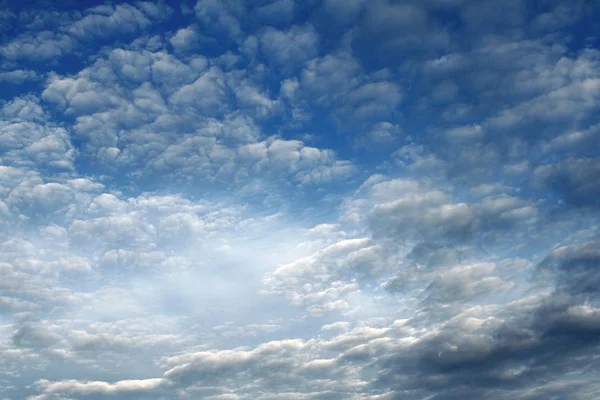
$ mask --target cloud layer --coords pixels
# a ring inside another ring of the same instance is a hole
[[[544,1],[392,0],[202,0],[174,2],[95,2],[25,6],[9,0],[0,15],[0,396],[3,400],[198,399],[588,399],[600,397],[600,386],[595,378],[600,350],[600,180],[600,51],[595,24],[600,8],[597,0]]]

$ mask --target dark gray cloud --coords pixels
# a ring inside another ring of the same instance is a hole
[[[513,396],[520,398],[535,398],[543,394],[552,395],[552,387],[544,387],[544,382],[562,382],[562,376],[568,373],[585,380],[585,373],[598,367],[595,355],[600,344],[600,311],[597,307],[597,270],[600,260],[598,256],[598,241],[594,241],[579,245],[567,246],[556,249],[538,266],[545,271],[549,269],[555,274],[555,287],[551,293],[537,295],[508,304],[496,315],[481,319],[474,316],[455,317],[411,346],[402,348],[393,354],[381,355],[383,369],[376,384],[386,387],[395,381],[403,382],[399,388],[412,387],[417,393],[415,397],[429,393],[436,399],[473,398],[491,397],[502,398]],[[578,398],[585,398],[586,392],[580,383],[572,383],[564,379],[566,390]],[[459,301],[461,297],[456,291],[444,300],[446,304]],[[436,288],[435,295],[444,293]]]
[[[598,268],[600,265],[600,243],[597,239],[576,245],[563,246],[556,249],[541,262],[540,267],[540,271],[549,271],[553,273],[559,290],[564,291],[573,295],[583,295],[595,297],[599,294],[597,289],[600,277],[600,272]]]
[[[577,159],[569,158],[555,164],[538,166],[534,171],[534,184],[541,184],[555,192],[569,203],[576,206],[599,206],[598,194],[600,193],[600,185],[597,178],[600,168],[600,159],[596,158],[589,158]]]

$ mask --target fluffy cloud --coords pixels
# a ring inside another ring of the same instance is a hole
[[[35,382],[35,388],[43,394],[35,396],[31,396],[27,399],[34,400],[56,399],[65,395],[72,396],[77,396],[85,398],[93,398],[125,395],[137,397],[142,396],[146,397],[151,396],[166,382],[162,379],[147,379],[145,380],[126,380],[110,383],[99,381],[88,381],[84,382],[72,380],[53,382],[46,380],[40,380]]]
[[[272,63],[281,65],[288,69],[293,68],[316,56],[318,51],[318,44],[319,38],[311,25],[305,26],[293,26],[286,33],[272,28],[266,28],[259,36],[259,40],[261,49],[265,55]]]
[[[34,19],[30,24],[24,25],[25,31],[0,47],[0,52],[9,60],[26,60],[36,62],[53,61],[74,51],[87,41],[98,39],[102,39],[120,34],[125,35],[141,32],[150,27],[153,22],[163,20],[170,12],[170,8],[163,5],[158,5],[147,2],[140,2],[136,6],[127,4],[105,5],[86,10],[83,16],[81,12],[59,14],[45,13],[41,12],[37,20],[25,11],[21,12],[20,16],[23,20]],[[44,27],[44,24],[52,26],[55,30],[35,30],[38,25]],[[19,30],[23,29],[20,25]]]
[[[265,138],[254,118],[266,117],[278,108],[278,103],[238,73],[226,72],[215,66],[207,69],[206,60],[199,58],[192,60],[190,66],[167,54],[114,50],[107,60],[101,60],[75,78],[54,77],[43,94],[44,99],[54,104],[67,114],[77,116],[76,132],[86,140],[86,145],[102,161],[113,165],[115,159],[125,166],[137,167],[143,161],[154,174],[164,174],[168,176],[195,174],[201,179],[245,179],[271,171],[283,178],[290,178],[300,184],[327,182],[350,175],[354,170],[350,162],[337,160],[333,152],[309,147],[299,141]],[[152,78],[156,86],[144,83],[132,92],[126,91],[126,85],[137,83]],[[247,117],[230,111],[234,106],[248,111]],[[187,127],[183,135],[175,135],[182,125]],[[229,104],[236,86],[235,103]],[[114,81],[121,82],[121,86],[113,86]],[[124,126],[132,131],[125,133]]]
[[[388,263],[386,249],[363,238],[344,240],[331,245],[313,255],[279,267],[264,282],[271,287],[270,293],[281,294],[290,299],[293,305],[306,307],[310,313],[318,314],[328,311],[348,308],[347,298],[360,290],[360,286],[356,281],[357,277],[365,278],[380,275]]]
[[[72,36],[81,39],[95,38],[120,33],[128,33],[143,30],[151,24],[151,20],[146,16],[155,17],[160,17],[161,11],[157,6],[150,3],[141,3],[139,8],[127,4],[119,5],[115,7],[107,5],[92,9],[88,14],[81,19],[70,24],[66,29]]]
[[[0,72],[0,81],[2,81],[17,84],[21,84],[27,81],[34,81],[39,79],[39,77],[35,71],[27,70],[14,70],[12,71]]]
[[[57,58],[71,51],[74,46],[73,39],[67,35],[62,33],[57,33],[49,31],[44,31],[34,34],[23,34],[0,48],[0,52],[8,59],[18,60],[23,59],[35,61],[45,61]]]

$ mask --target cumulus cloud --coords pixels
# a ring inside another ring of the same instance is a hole
[[[100,6],[86,10],[83,14],[80,12],[57,14],[40,12],[37,20],[26,11],[22,11],[21,16],[23,20],[34,19],[31,23],[25,26],[25,31],[0,47],[0,51],[8,60],[24,60],[36,62],[54,61],[81,48],[82,44],[89,40],[102,39],[120,34],[131,34],[141,32],[150,27],[153,22],[162,20],[169,14],[171,9],[167,6],[153,4],[146,2],[141,2],[136,5],[122,4]],[[47,30],[34,28],[38,25],[42,27],[50,25],[53,29]]]
[[[42,169],[69,170],[73,169],[73,161],[75,152],[68,133],[64,128],[56,125],[45,124],[47,117],[46,113],[40,106],[38,98],[18,98],[4,105],[2,113],[5,119],[0,126],[0,135],[3,151],[2,161],[3,165],[26,166],[35,166]]]
[[[145,29],[152,23],[143,12],[147,10],[151,16],[159,16],[158,7],[149,3],[141,3],[141,10],[133,6],[127,4],[119,5],[115,7],[109,5],[93,9],[85,16],[81,19],[73,23],[66,28],[69,33],[77,38],[88,38],[101,37],[105,35],[113,35],[117,33],[127,33]]]
[[[74,46],[73,38],[63,33],[57,33],[49,31],[43,31],[38,33],[23,34],[1,47],[0,50],[5,58],[16,60],[22,59],[34,61],[45,61],[54,59],[63,55],[71,51]]]
[[[226,72],[215,66],[207,68],[206,61],[200,58],[194,59],[189,66],[168,54],[114,50],[106,61],[101,60],[75,77],[53,77],[42,96],[67,114],[77,116],[76,131],[100,160],[113,165],[115,158],[123,164],[138,167],[141,162],[145,163],[154,174],[187,175],[193,171],[201,179],[245,179],[266,173],[291,179],[300,184],[327,182],[352,174],[354,168],[350,162],[337,159],[332,151],[313,148],[297,140],[284,140],[264,137],[254,118],[267,118],[279,108],[278,102],[259,90],[256,85],[232,72]],[[157,86],[146,83],[129,93],[124,86],[151,78]],[[184,126],[188,127],[182,136],[174,134]],[[123,131],[123,127],[134,130],[130,133]],[[174,81],[173,72],[177,72],[178,81]],[[115,80],[123,86],[113,86]],[[234,106],[240,111],[232,112]],[[248,115],[239,114],[245,110]]]
[[[21,84],[28,81],[34,81],[40,79],[39,75],[35,71],[27,70],[22,70],[17,70],[0,72],[0,81],[8,82],[15,84]]]
[[[43,394],[35,396],[31,396],[27,399],[36,400],[55,399],[66,395],[93,398],[97,398],[99,395],[104,397],[125,395],[128,396],[151,396],[166,382],[162,379],[147,379],[145,380],[125,380],[112,383],[97,381],[87,381],[83,382],[74,380],[58,381],[54,382],[46,380],[40,380],[35,382],[35,388]]]
[[[293,26],[286,32],[271,28],[266,28],[259,36],[259,40],[261,49],[267,58],[275,64],[278,64],[288,69],[295,68],[300,65],[305,61],[309,60],[316,56],[318,51],[319,38],[311,25],[304,26]]]
[[[360,286],[355,279],[361,277],[366,278],[382,274],[388,263],[386,249],[371,242],[366,238],[344,240],[331,245],[313,255],[301,259],[289,264],[281,266],[265,279],[265,283],[271,287],[270,293],[283,295],[291,300],[292,304],[305,307],[311,313],[317,314],[349,307],[347,299],[360,290]]]
[[[237,17],[243,10],[243,5],[237,1],[228,1],[224,3],[212,0],[198,0],[194,8],[196,16],[211,32],[233,38],[240,34],[241,30],[240,22]]]

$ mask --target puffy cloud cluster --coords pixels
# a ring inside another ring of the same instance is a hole
[[[6,59],[14,62],[23,61],[44,62],[56,60],[77,50],[90,41],[143,32],[151,26],[153,22],[158,22],[165,19],[170,13],[170,8],[148,2],[140,2],[134,5],[127,4],[103,5],[86,10],[82,13],[78,11],[61,14],[45,10],[37,10],[30,12],[23,10],[12,15],[21,20],[21,24],[15,24],[20,33],[0,47],[0,52]]]
[[[263,134],[257,120],[277,112],[279,101],[258,90],[256,81],[243,70],[225,71],[216,65],[211,66],[204,57],[195,57],[185,63],[169,53],[115,49],[106,59],[100,59],[91,67],[79,73],[77,77],[53,77],[43,93],[43,98],[76,119],[74,129],[86,152],[110,169],[115,164],[130,171],[131,175],[146,177],[150,174],[178,180],[188,180],[190,176],[196,176],[198,180],[223,182],[231,180],[240,181],[259,179],[266,173],[272,179],[289,180],[299,185],[327,182],[347,177],[355,171],[350,161],[337,160],[334,152],[311,147],[298,140],[288,140]]]
[[[48,116],[40,106],[38,99],[26,97],[12,100],[2,108],[2,123],[0,129],[0,139],[2,143],[2,155],[0,161],[4,166],[25,167],[35,167],[39,169],[69,170],[73,169],[74,150],[68,133],[64,128],[57,125],[48,124]]]

